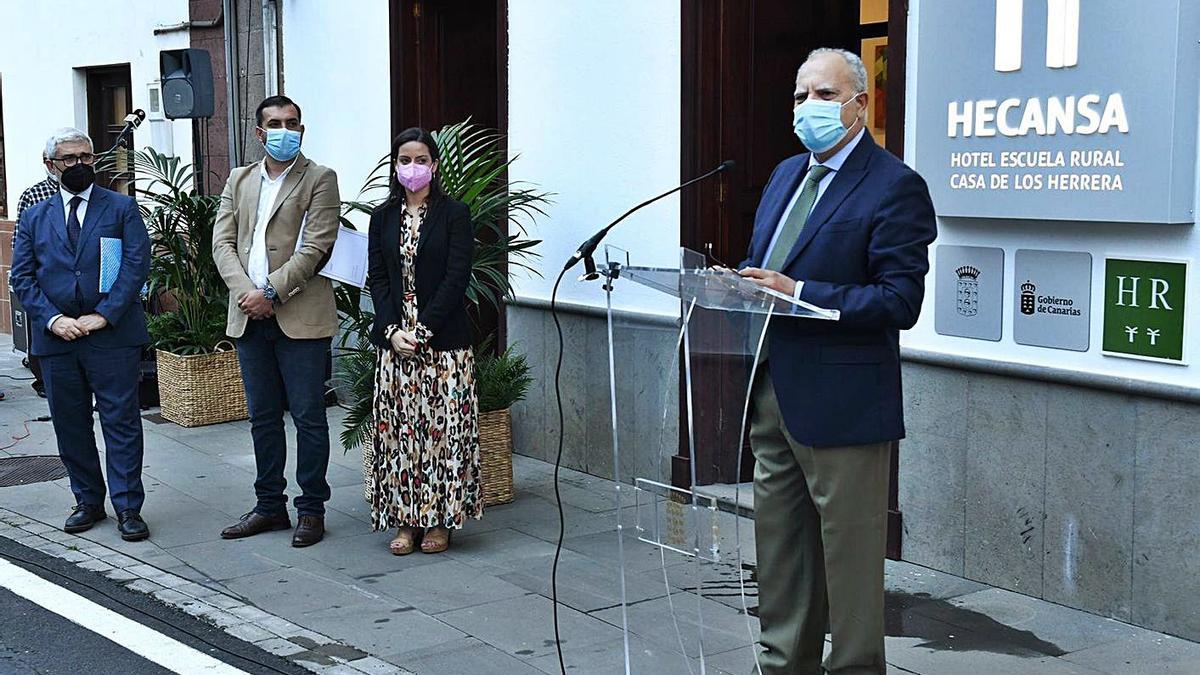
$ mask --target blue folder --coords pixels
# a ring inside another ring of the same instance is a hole
[[[122,256],[122,242],[120,238],[100,237],[100,260],[99,293],[109,293],[119,274]]]

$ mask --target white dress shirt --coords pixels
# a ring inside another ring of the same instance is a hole
[[[76,215],[81,228],[85,218],[92,191],[94,186],[90,184],[84,191],[78,194],[73,193],[60,186],[60,195],[63,201],[64,217],[64,223],[69,220],[71,209],[70,202],[74,197],[79,197],[83,200],[76,209]],[[55,321],[64,315],[58,314],[50,318],[47,324],[47,328],[51,330]]]
[[[265,289],[268,284],[269,265],[266,241],[267,220],[285,179],[295,164],[296,159],[275,179],[269,178],[265,159],[260,166],[260,192],[252,243],[247,264],[247,274],[258,289]]]
[[[813,204],[814,211],[821,198],[846,160],[862,139],[865,133],[865,127],[845,146],[830,158],[823,162],[817,160],[815,153],[810,153],[810,161],[807,169],[791,200],[783,212],[763,258],[764,261],[769,260],[772,252],[782,231],[782,227],[795,205],[803,189],[808,173],[813,166],[820,165],[827,167],[829,171],[822,179],[818,185],[817,194]],[[797,280],[793,297],[799,298],[804,281]]]
[[[60,187],[59,191],[63,201],[64,217],[64,222],[69,219],[70,211],[70,200],[77,196],[81,197],[83,201],[79,204],[77,211],[77,218],[82,227],[92,192],[94,186],[89,186],[84,191],[78,194],[72,193],[65,189]]]

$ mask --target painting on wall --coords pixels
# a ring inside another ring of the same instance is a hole
[[[867,126],[877,144],[883,146],[886,141],[887,100],[886,96],[887,70],[887,37],[865,39],[861,40],[861,53],[868,77],[869,109]]]

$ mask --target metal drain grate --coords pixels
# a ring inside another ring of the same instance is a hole
[[[67,477],[67,470],[58,456],[23,456],[19,457],[0,458],[0,488],[26,485],[35,483],[52,481]]]

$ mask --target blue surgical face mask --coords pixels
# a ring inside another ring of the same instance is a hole
[[[848,131],[841,119],[842,108],[857,98],[857,94],[844,103],[814,99],[809,99],[794,109],[793,117],[794,129],[801,142],[812,152],[820,153],[832,148],[845,137]]]
[[[283,129],[263,129],[267,137],[264,146],[267,153],[276,160],[282,162],[290,161],[296,157],[300,150],[302,134],[298,131]]]

